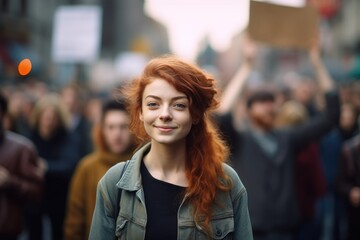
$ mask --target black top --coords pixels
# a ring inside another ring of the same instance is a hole
[[[147,215],[147,221],[145,239],[148,240],[168,239],[167,240],[177,239],[177,227],[178,223],[177,219],[177,215],[182,199],[182,193],[184,192],[185,188],[156,179],[150,174],[145,165],[142,161],[140,172],[141,170],[142,181],[144,192]]]

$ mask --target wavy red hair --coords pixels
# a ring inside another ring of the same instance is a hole
[[[228,157],[229,151],[227,146],[221,138],[210,117],[210,113],[218,106],[218,92],[215,87],[215,80],[198,67],[172,56],[166,56],[152,59],[147,65],[141,76],[133,81],[125,89],[124,93],[130,102],[129,106],[129,110],[131,117],[130,129],[142,144],[143,143],[150,140],[139,117],[141,112],[143,92],[146,86],[152,81],[157,78],[164,79],[189,98],[190,104],[190,113],[192,117],[197,123],[193,125],[186,141],[187,149],[186,175],[189,182],[185,194],[194,207],[194,218],[197,223],[204,228],[207,233],[210,233],[209,223],[211,219],[211,208],[215,201],[216,193],[218,190],[227,191],[231,188],[231,182],[228,176],[223,171],[222,164]]]

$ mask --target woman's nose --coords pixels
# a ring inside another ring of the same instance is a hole
[[[164,121],[168,121],[172,119],[171,113],[170,112],[169,107],[164,106],[159,117],[160,119],[160,120]]]

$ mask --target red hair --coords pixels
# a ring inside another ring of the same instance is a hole
[[[105,140],[101,127],[101,124],[97,123],[99,124],[94,125],[94,126],[92,129],[92,137],[93,143],[96,149],[102,152],[106,152],[109,151],[107,146]]]
[[[124,91],[130,101],[129,110],[131,118],[130,129],[139,139],[142,143],[150,139],[145,130],[143,124],[139,118],[141,112],[143,92],[146,86],[154,79],[159,78],[165,80],[175,87],[178,91],[183,93],[189,98],[190,104],[190,113],[192,117],[197,123],[193,125],[186,139],[187,148],[186,173],[189,183],[185,193],[194,208],[194,220],[203,227],[208,234],[210,231],[209,224],[211,217],[211,207],[215,200],[217,190],[228,191],[231,187],[231,182],[229,177],[225,175],[221,164],[228,158],[229,152],[228,148],[220,136],[209,115],[218,105],[217,97],[218,93],[215,87],[215,80],[196,66],[185,62],[175,57],[169,56],[164,57],[156,58],[149,62],[141,76],[133,81]]]

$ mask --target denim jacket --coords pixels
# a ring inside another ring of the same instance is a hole
[[[89,239],[97,240],[106,239],[127,239],[131,240],[144,239],[147,220],[144,195],[140,171],[140,166],[144,155],[150,148],[150,144],[147,144],[137,152],[135,154],[124,169],[125,163],[119,163],[110,169],[99,182],[97,192],[96,206],[94,211]],[[187,201],[185,196],[178,210],[178,239],[226,239],[249,240],[253,239],[252,232],[247,203],[247,193],[245,188],[237,174],[230,166],[223,164],[224,171],[232,180],[233,185],[230,191],[226,192],[222,191],[218,191],[215,202],[212,208],[212,218],[210,222],[211,236],[209,237],[198,224],[196,224],[193,218],[191,202]],[[116,202],[120,199],[120,203]]]

